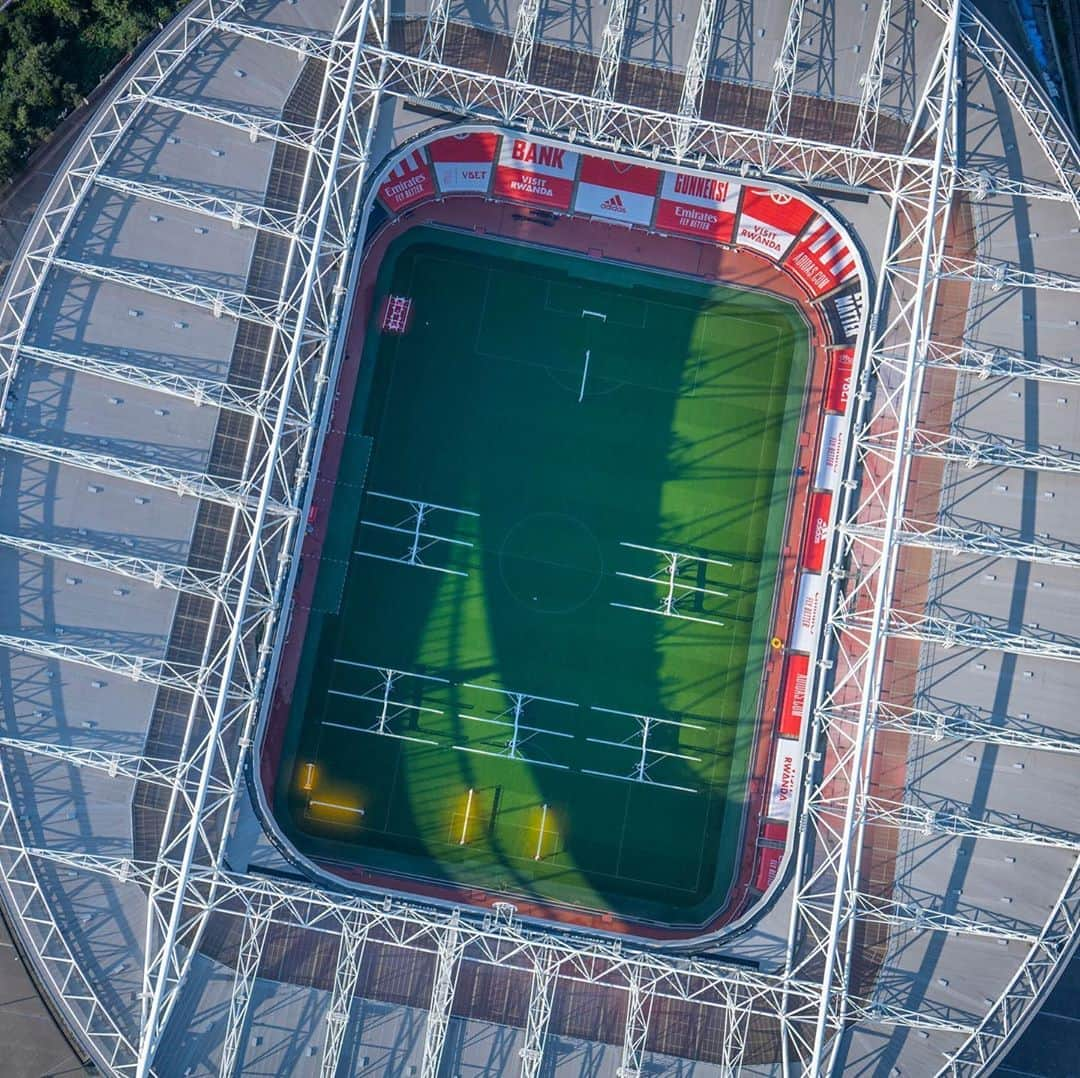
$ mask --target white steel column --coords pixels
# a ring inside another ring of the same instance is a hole
[[[219,1078],[233,1078],[242,1059],[241,1042],[245,1033],[254,985],[266,943],[270,921],[269,913],[271,908],[270,900],[265,900],[250,907],[243,923],[242,935],[238,953],[219,1070]]]
[[[425,30],[420,50],[420,56],[423,60],[438,63],[442,63],[444,46],[449,14],[450,0],[431,0],[425,24]]]
[[[627,6],[628,0],[610,0],[608,18],[604,28],[598,65],[594,79],[593,96],[602,101],[609,101],[613,99],[616,85],[626,27]]]
[[[522,1078],[537,1078],[543,1061],[543,1052],[551,1015],[554,991],[557,983],[558,962],[540,961],[533,970],[524,1044],[520,1052]]]
[[[442,1057],[465,940],[462,933],[458,914],[456,910],[438,938],[436,964],[432,993],[425,1033],[424,1049],[421,1070],[421,1078],[437,1078]]]
[[[774,76],[765,128],[765,134],[787,134],[798,59],[805,0],[790,0],[787,20],[779,54],[774,66]]]
[[[540,0],[521,0],[514,31],[507,73],[509,79],[515,82],[528,83],[532,54],[535,42],[540,8]]]
[[[701,0],[692,43],[685,74],[679,109],[679,116],[689,118],[699,116],[703,94],[707,80],[709,61],[711,57],[717,7],[717,0]]]
[[[326,1038],[320,1068],[321,1078],[335,1078],[341,1055],[353,1000],[358,981],[365,948],[371,926],[369,921],[358,912],[345,917],[342,927],[331,999],[326,1021]]]
[[[891,0],[879,0],[878,18],[866,72],[861,79],[861,92],[853,144],[859,147],[869,149],[874,146],[876,139],[886,51],[890,29],[891,13]]]
[[[621,1064],[616,1073],[619,1078],[641,1078],[648,1028],[649,1012],[651,1008],[651,994],[642,987],[642,969],[636,964],[630,967],[627,994],[627,1006]]]

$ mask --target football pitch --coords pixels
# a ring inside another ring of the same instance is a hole
[[[403,336],[370,325],[299,667],[277,790],[277,810],[291,839],[309,856],[668,923],[700,923],[722,905],[739,863],[750,750],[753,744],[808,363],[808,329],[794,306],[760,293],[428,227],[413,229],[393,244],[379,270],[376,293],[412,299],[412,324]]]

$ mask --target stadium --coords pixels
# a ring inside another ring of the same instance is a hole
[[[27,233],[0,300],[3,591],[0,864],[4,916],[32,977],[70,1039],[101,1073],[147,1075],[659,1076],[989,1073],[1030,1021],[1076,950],[1080,840],[1073,778],[1080,726],[1066,699],[1080,643],[1071,625],[1077,552],[1076,237],[1080,232],[1080,151],[1021,57],[967,0],[644,3],[398,4],[325,0],[195,0],[140,53],[82,132]]]

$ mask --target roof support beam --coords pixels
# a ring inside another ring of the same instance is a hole
[[[747,1033],[752,1009],[748,1001],[742,1001],[738,999],[736,991],[732,990],[729,996],[729,1005],[725,1014],[722,1047],[722,1075],[738,1078],[741,1073],[741,1068],[747,1044]]]
[[[941,434],[917,429],[911,436],[911,451],[918,455],[961,462],[971,469],[980,466],[996,466],[1073,474],[1080,473],[1080,455],[1067,455],[1058,450],[1046,449],[1031,449],[1021,440],[1000,434],[976,436],[967,432]]]
[[[345,1034],[360,972],[365,947],[370,930],[370,922],[357,915],[345,919],[340,940],[330,1005],[326,1020],[327,1030],[320,1070],[320,1078],[335,1078],[344,1044]]]
[[[55,641],[0,633],[0,646],[43,660],[70,662],[102,672],[123,677],[135,682],[170,688],[189,693],[197,693],[201,688],[198,670],[184,665],[144,656],[135,656],[99,649],[66,644]]]
[[[593,87],[593,96],[601,101],[609,101],[613,99],[616,85],[626,27],[627,7],[628,0],[610,0],[607,22],[603,31],[600,54]]]
[[[58,257],[53,260],[53,266],[76,275],[142,291],[164,299],[193,305],[209,311],[216,317],[229,316],[236,319],[250,321],[272,328],[278,325],[280,313],[251,298],[247,293],[209,287],[201,284],[167,279],[149,273],[139,272]]]
[[[774,78],[765,127],[765,134],[787,135],[794,85],[797,69],[805,0],[790,0],[786,25],[779,55],[774,65]]]
[[[181,783],[187,770],[168,760],[157,760],[134,754],[58,745],[19,737],[0,736],[0,746],[114,777],[149,783],[171,789]],[[214,783],[219,797],[230,792],[225,785]]]
[[[641,970],[639,966],[633,966],[630,970],[621,1064],[616,1073],[619,1078],[641,1078],[644,1060],[645,1046],[648,1030],[649,1012],[651,1008],[651,995],[643,989]]]
[[[995,717],[983,709],[970,705],[952,705],[949,711],[910,707],[883,702],[879,707],[878,725],[882,728],[893,729],[934,742],[941,742],[947,738],[959,742],[1000,745],[1022,749],[1052,752],[1068,755],[1080,755],[1080,739],[1047,731],[1041,724],[1011,716]],[[854,722],[854,716],[847,710],[834,706],[823,711],[831,722]]]
[[[551,1016],[553,995],[557,979],[558,963],[543,962],[536,965],[532,975],[524,1044],[520,1052],[522,1078],[537,1078],[543,1061],[543,1053]]]
[[[250,1008],[254,985],[265,947],[270,919],[268,913],[268,903],[264,901],[256,905],[255,910],[244,920],[242,936],[237,959],[219,1070],[219,1078],[231,1078],[238,1073],[238,1065],[243,1057],[240,1049]]]
[[[508,79],[518,83],[527,83],[529,79],[531,60],[536,38],[540,6],[540,0],[521,0],[516,20],[507,72]]]
[[[222,20],[217,24],[219,31],[270,45],[283,50],[295,53],[300,64],[308,58],[315,57],[325,61],[329,56],[334,44],[332,36],[312,30],[302,31],[277,25],[271,26],[233,20]]]
[[[708,73],[709,62],[711,57],[717,7],[717,0],[701,0],[680,100],[679,113],[680,117],[695,118],[699,116]]]
[[[94,177],[91,169],[82,170],[97,186],[134,198],[185,211],[227,224],[233,229],[248,228],[269,233],[286,239],[294,237],[303,244],[302,231],[303,222],[290,214],[261,205],[223,197],[209,193],[192,191],[160,183],[152,183],[115,176],[100,172]],[[74,175],[80,175],[80,170],[72,170]]]
[[[228,596],[229,583],[227,578],[211,573],[207,573],[178,564],[148,560],[135,556],[102,552],[87,547],[43,541],[26,536],[0,533],[0,546],[48,558],[52,558],[119,576],[148,585],[156,589],[165,588],[215,601],[225,602]],[[272,597],[264,596],[260,600],[263,605],[269,605]]]
[[[1016,921],[996,918],[981,910],[976,912],[981,916],[969,917],[962,914],[929,908],[916,902],[905,903],[861,893],[856,898],[860,919],[873,921],[914,932],[936,931],[965,936],[1034,945],[1038,939],[1037,931],[1019,925]]]
[[[164,394],[187,401],[197,407],[208,406],[235,412],[261,420],[271,406],[273,398],[270,394],[233,386],[226,382],[188,376],[169,371],[159,371],[127,362],[45,348],[24,345],[18,351],[18,356],[79,373],[84,373],[120,384]]]
[[[450,0],[431,0],[425,24],[424,35],[420,50],[420,55],[422,59],[436,63],[442,63],[449,14]]]
[[[880,0],[877,21],[866,72],[860,80],[861,86],[860,102],[856,122],[854,144],[861,148],[869,149],[875,146],[880,107],[885,58],[891,20],[891,0]]]
[[[944,259],[940,274],[941,278],[966,280],[975,283],[989,285],[994,293],[1007,288],[1029,288],[1070,293],[1074,294],[1080,292],[1080,279],[1063,274],[1042,270],[1026,270],[1013,263],[964,260],[954,257]]]
[[[45,444],[7,434],[0,434],[0,450],[18,453],[57,464],[66,465],[113,478],[166,490],[180,497],[196,497],[246,511],[253,507],[254,499],[247,489],[247,484],[238,485],[201,473],[182,471],[155,464]],[[295,512],[289,507],[272,502],[272,511],[285,516]]]
[[[927,348],[927,366],[968,371],[976,374],[981,381],[992,377],[1028,379],[1070,385],[1080,385],[1080,366],[1070,357],[1059,359],[1047,356],[1029,357],[1022,352],[1000,348],[989,349],[970,344],[954,346],[932,341]]]
[[[935,550],[957,555],[981,556],[1071,567],[1080,567],[1080,548],[1057,544],[1049,540],[1025,540],[1014,531],[998,530],[992,526],[961,527],[940,523],[904,521],[903,527],[894,536],[896,542],[904,546]],[[855,539],[866,539],[879,544],[883,537],[882,527],[875,525],[842,526],[841,531]]]
[[[950,835],[1064,850],[1072,854],[1080,854],[1080,844],[1075,837],[1042,829],[1035,823],[1029,827],[966,816],[949,811],[949,807],[939,809],[876,798],[865,798],[864,807],[866,822],[878,825],[883,825],[929,837],[936,835]],[[818,814],[829,811],[829,802],[821,802],[814,808]]]
[[[890,614],[885,631],[889,636],[929,643],[945,648],[957,647],[996,651],[1080,663],[1080,644],[1072,639],[1062,640],[1054,632],[1029,627],[1025,633],[1017,633],[985,617],[964,621],[932,614],[917,614],[893,610]],[[856,628],[865,631],[870,627],[868,617],[860,612],[839,618],[836,623],[840,628]]]
[[[465,942],[459,921],[459,916],[456,910],[439,936],[434,981],[425,1034],[424,1050],[421,1068],[421,1078],[437,1078],[442,1059],[461,959]]]
[[[221,107],[198,101],[185,100],[158,93],[150,93],[145,98],[148,104],[174,112],[199,118],[243,133],[254,143],[263,140],[282,143],[307,151],[319,142],[319,132],[314,128],[304,125]],[[141,96],[134,100],[141,101]]]

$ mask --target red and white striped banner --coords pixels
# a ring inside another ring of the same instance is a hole
[[[786,657],[784,669],[784,687],[781,710],[778,726],[778,733],[783,737],[799,739],[801,735],[802,727],[806,714],[809,665],[809,656],[800,654],[790,654]]]
[[[659,170],[641,165],[623,163],[599,157],[583,156],[574,203],[575,212],[628,224],[648,225],[651,221],[660,175]]]
[[[466,132],[434,140],[428,147],[439,189],[444,193],[457,193],[462,192],[485,193],[489,187],[499,136],[493,132]]]
[[[396,213],[411,205],[435,195],[434,179],[426,155],[426,147],[419,147],[410,150],[395,163],[386,179],[378,189],[378,197],[390,212]]]
[[[744,193],[736,239],[737,245],[758,252],[778,262],[782,259],[799,233],[813,214],[812,209],[790,193],[749,187]]]
[[[774,746],[774,757],[769,792],[767,814],[770,818],[787,821],[791,819],[802,766],[802,750],[799,742],[792,740],[778,740]]]
[[[813,652],[816,645],[821,619],[824,600],[824,576],[804,571],[801,576],[796,608],[796,618],[790,646],[792,650],[809,654]]]
[[[826,414],[823,419],[814,486],[820,489],[836,492],[841,479],[844,455],[845,429],[845,417],[837,414]]]
[[[655,226],[666,231],[699,237],[720,243],[731,242],[741,185],[719,178],[674,171],[664,173]]]
[[[845,413],[850,397],[854,363],[854,349],[845,348],[832,352],[828,371],[824,407],[827,412]]]
[[[785,267],[798,278],[815,298],[824,295],[857,276],[857,266],[854,252],[836,229],[821,216],[816,216],[805,235],[797,245],[785,263]]]
[[[509,201],[564,211],[570,209],[579,154],[560,146],[505,135],[502,140],[495,176],[494,193]]]
[[[828,491],[814,491],[809,497],[801,560],[802,568],[812,572],[820,572],[823,566],[830,526],[830,517],[833,494]]]

